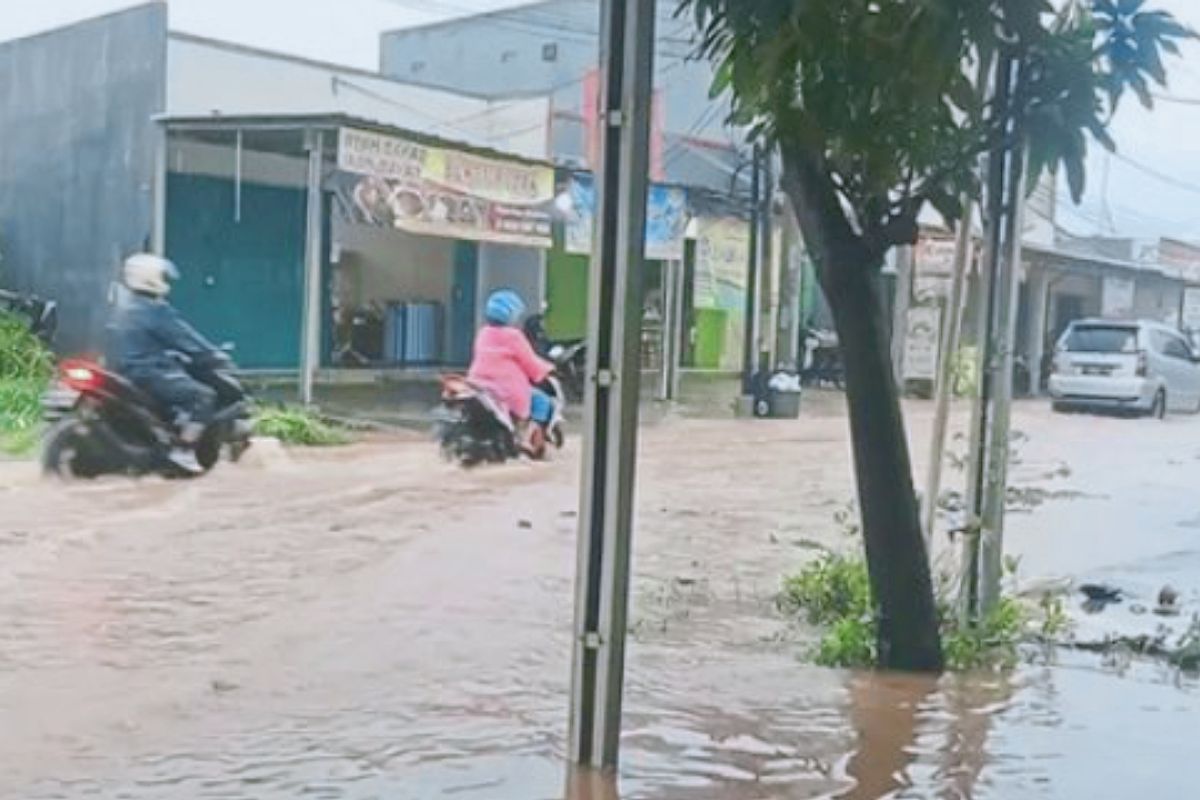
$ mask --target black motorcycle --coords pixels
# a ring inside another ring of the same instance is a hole
[[[44,439],[42,462],[45,473],[67,478],[94,478],[109,474],[140,475],[158,474],[170,478],[191,477],[168,458],[177,441],[178,433],[171,411],[123,377],[88,361],[73,360],[62,363],[58,384],[42,399],[46,418],[51,425]],[[226,449],[231,460],[236,461],[249,449],[252,432],[250,398],[234,374],[234,364],[224,353],[202,360],[179,359],[191,376],[217,392],[217,411],[196,445],[196,458],[205,472],[213,469]]]
[[[566,399],[574,403],[581,403],[584,398],[587,353],[585,340],[554,343],[545,331],[543,315],[533,315],[527,319],[523,327],[526,337],[537,354],[553,363]]]
[[[23,317],[28,321],[30,332],[45,344],[50,345],[54,338],[58,325],[58,310],[56,302],[44,300],[32,295],[26,295],[0,290],[0,309]]]
[[[837,335],[832,331],[809,329],[803,332],[803,365],[800,371],[802,385],[806,387],[819,388],[829,387],[841,390],[845,389],[845,372]]]
[[[459,375],[449,375],[442,378],[442,403],[437,413],[436,436],[445,457],[467,468],[487,463],[498,464],[520,458],[523,454],[518,442],[518,431],[510,413],[487,389]],[[562,414],[565,403],[560,382],[552,375],[538,388],[550,395],[554,404],[552,418],[548,423],[536,425],[532,432],[529,456],[535,460],[546,460],[552,447],[560,450],[565,444],[565,422]]]

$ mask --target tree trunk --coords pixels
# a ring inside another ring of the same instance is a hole
[[[910,455],[890,355],[889,342],[874,264],[836,263],[823,257],[819,266],[820,278],[833,312],[846,372],[847,394],[866,555],[879,621],[878,643],[880,667],[911,671],[939,671],[943,665],[937,609],[912,474]]]
[[[943,666],[938,614],[912,474],[911,463],[890,352],[890,344],[877,279],[884,251],[867,245],[850,225],[832,180],[802,144],[782,148],[784,166],[783,183],[817,269],[818,277],[832,309],[845,368],[852,441],[867,563],[877,612],[879,664],[884,668],[911,671],[940,671]],[[917,235],[914,213],[912,236]]]

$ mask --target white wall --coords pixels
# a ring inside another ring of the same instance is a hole
[[[541,304],[545,296],[545,253],[539,249],[486,243],[479,247],[479,279],[480,287],[477,320],[482,325],[482,311],[489,293],[499,289],[510,289],[517,292],[525,302],[530,313],[539,313]]]
[[[549,98],[545,97],[525,100],[493,102],[458,94],[399,83],[370,73],[174,34],[168,44],[167,114],[171,116],[237,116],[342,114],[532,158],[548,157]]]
[[[168,165],[172,173],[195,175],[233,180],[237,173],[237,157],[235,145],[224,147],[193,142],[172,140],[170,145]],[[302,189],[307,188],[307,159],[294,158],[244,149],[241,160],[241,175],[244,182],[278,187]]]
[[[348,308],[359,307],[369,302],[386,303],[390,301],[425,301],[442,303],[444,315],[443,342],[448,346],[451,334],[450,304],[454,275],[455,242],[451,240],[411,235],[397,230],[348,224],[335,220],[333,236],[338,257],[334,268],[338,273],[339,301]]]

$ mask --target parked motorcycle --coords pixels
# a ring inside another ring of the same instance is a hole
[[[31,333],[47,345],[52,344],[58,325],[58,310],[56,302],[43,300],[37,297],[0,290],[0,309],[27,318]]]
[[[509,411],[485,388],[460,375],[450,375],[442,378],[442,404],[438,411],[436,434],[445,457],[467,467],[487,463],[498,464],[521,457],[516,425]],[[549,423],[536,425],[532,435],[531,457],[535,460],[547,459],[551,446],[559,450],[565,445],[564,397],[560,381],[553,375],[537,388],[550,394],[555,409]]]
[[[171,478],[190,477],[170,461],[169,454],[179,435],[170,410],[118,374],[110,372],[90,361],[75,360],[62,363],[58,384],[43,398],[44,413],[51,426],[45,436],[42,460],[45,473],[67,478],[94,478],[108,474],[142,475],[157,474]],[[252,431],[249,397],[235,375],[233,362],[222,353],[200,363],[179,356],[192,377],[217,391],[217,411],[196,445],[196,458],[205,472],[213,469],[226,449],[231,461],[237,461],[249,447]]]
[[[800,373],[802,384],[806,387],[831,387],[844,390],[845,382],[844,366],[836,332],[810,329],[804,332],[804,362]]]
[[[571,402],[580,403],[584,398],[587,353],[585,340],[555,343],[551,340],[545,330],[543,315],[533,315],[528,318],[523,326],[525,334],[535,352],[555,365],[556,374],[560,380],[566,398]]]

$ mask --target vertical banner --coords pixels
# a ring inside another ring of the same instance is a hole
[[[601,72],[597,67],[588,71],[584,77],[582,87],[583,99],[581,104],[584,131],[585,155],[587,165],[594,172],[598,169],[599,165],[601,132],[599,127],[600,105],[602,101],[601,90]]]
[[[665,148],[665,104],[664,93],[660,90],[656,90],[653,95],[651,118],[650,158],[650,170],[649,175],[651,180],[661,182],[666,181]]]
[[[935,381],[937,373],[942,314],[941,307],[929,305],[910,308],[908,315],[908,323],[903,365],[904,380],[916,381]]]
[[[957,242],[953,239],[934,237],[922,237],[915,249],[914,256],[913,300],[916,305],[943,303],[949,298],[953,277]]]
[[[748,221],[735,218],[699,218],[697,222],[693,307],[697,310],[710,310],[723,312],[724,318],[723,348],[718,365],[721,369],[739,370],[742,364],[745,330],[745,310],[749,265],[750,230]]]

